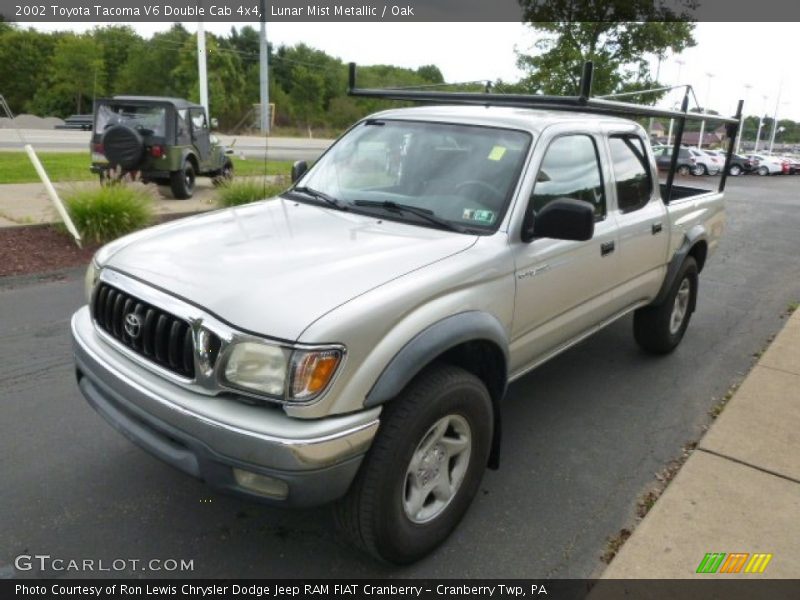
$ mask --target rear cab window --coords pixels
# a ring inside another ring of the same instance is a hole
[[[652,196],[653,190],[653,183],[649,160],[642,139],[635,135],[611,135],[608,139],[612,169],[614,175],[617,205],[621,213],[625,213],[634,211],[646,205]]]

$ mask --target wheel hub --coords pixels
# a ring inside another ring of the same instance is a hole
[[[420,524],[433,520],[443,512],[457,494],[464,479],[469,465],[472,443],[472,434],[469,424],[463,416],[453,414],[441,418],[429,428],[415,449],[406,472],[405,482],[402,492],[402,503],[405,514],[412,522]]]
[[[444,448],[440,444],[436,444],[433,448],[425,452],[421,460],[420,466],[417,470],[417,478],[423,486],[429,485],[431,481],[439,477],[446,455]]]

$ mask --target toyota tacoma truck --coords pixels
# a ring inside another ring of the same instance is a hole
[[[646,132],[634,121],[578,106],[548,110],[497,105],[422,106],[384,111],[357,122],[310,168],[296,163],[291,187],[275,198],[164,224],[116,240],[98,250],[86,274],[87,303],[71,320],[78,384],[91,406],[122,434],[167,463],[220,489],[281,506],[306,506],[334,502],[337,525],[357,546],[386,561],[405,564],[424,556],[444,540],[468,509],[487,466],[498,466],[502,401],[508,384],[615,320],[633,312],[633,338],[646,352],[672,352],[683,339],[698,299],[698,277],[718,243],[725,223],[722,193],[660,183]]]

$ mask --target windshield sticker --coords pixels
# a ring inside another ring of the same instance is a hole
[[[472,209],[463,209],[462,219],[479,222],[485,224],[492,224],[495,218],[495,212],[490,210]]]
[[[507,148],[497,145],[493,147],[488,156],[488,159],[494,161],[500,161],[506,153]]]

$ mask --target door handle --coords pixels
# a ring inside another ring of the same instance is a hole
[[[663,227],[662,228],[662,223],[658,222],[659,223],[653,223],[651,229],[653,235],[655,235],[661,232]]]
[[[610,241],[601,244],[601,256],[605,256],[613,252],[615,248],[615,241]]]

